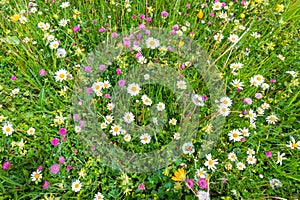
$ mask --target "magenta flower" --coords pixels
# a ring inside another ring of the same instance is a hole
[[[58,162],[63,163],[65,162],[64,156],[63,158],[62,156],[58,158]]]
[[[118,67],[116,70],[116,75],[120,75],[121,73],[121,71]]]
[[[138,185],[138,190],[145,190],[146,188],[145,189],[145,184],[143,183]]]
[[[37,169],[37,170],[42,171],[43,167],[42,166],[38,166]]]
[[[162,11],[161,14],[162,17],[165,18],[168,16],[168,12],[164,11]]]
[[[203,95],[203,99],[206,100],[208,99],[207,95]]]
[[[45,69],[41,69],[39,72],[40,76],[45,76],[46,74],[46,70]]]
[[[79,114],[74,114],[73,116],[73,120],[76,121],[78,120],[79,116]]]
[[[244,103],[249,105],[252,104],[252,99],[250,98],[242,98],[242,100]]]
[[[44,181],[43,188],[43,189],[47,189],[50,185],[49,181]]]
[[[99,66],[99,70],[104,71],[105,69],[105,64],[104,66],[103,64]]]
[[[145,15],[143,14],[141,14],[140,17],[141,20],[144,20],[145,19]]]
[[[10,79],[13,81],[15,81],[17,79],[16,76],[13,75],[13,77],[12,75]]]
[[[60,143],[58,138],[53,138],[51,143],[52,143],[53,146],[58,146],[59,144]]]
[[[146,28],[146,25],[142,24],[141,23],[138,27],[138,29],[141,29],[142,30]]]
[[[103,27],[99,29],[99,32],[102,33],[105,31],[105,27],[104,29]]]
[[[95,20],[93,20],[93,23],[96,24],[98,22]]]
[[[191,179],[187,179],[187,187],[190,189],[194,187],[194,181]]]
[[[118,83],[120,87],[123,87],[125,84],[126,83],[125,80],[119,80]]]
[[[92,70],[91,66],[85,66],[85,71],[88,73],[92,71]]]
[[[66,130],[65,128],[61,128],[59,131],[59,133],[61,136],[65,135],[67,131]]]
[[[79,27],[78,25],[74,27],[73,30],[74,33],[78,32],[80,29],[80,25]]]
[[[265,154],[268,158],[272,157],[272,153],[270,151],[266,151]]]
[[[171,28],[176,31],[180,28],[179,27],[178,24],[176,24]]]
[[[110,98],[110,94],[106,94],[105,93],[104,98]]]
[[[68,165],[66,168],[67,171],[70,171],[72,168],[72,166]]]
[[[77,151],[79,150],[75,149],[72,151],[76,154],[79,152]]]
[[[87,88],[86,91],[87,94],[91,94],[92,92],[92,88]]]
[[[132,17],[134,20],[136,17],[136,15],[133,14]]]
[[[55,163],[55,165],[54,163],[51,167],[51,171],[53,174],[57,174],[58,173],[60,169],[60,165]]]
[[[112,33],[112,38],[115,38],[119,35],[115,32]]]
[[[3,170],[7,170],[11,167],[11,163],[7,161],[2,164],[2,168]]]
[[[186,8],[190,9],[190,4],[186,4]]]
[[[275,79],[271,79],[270,81],[271,83],[275,83],[277,81]]]
[[[198,181],[198,186],[203,189],[204,189],[208,188],[208,184],[205,178],[200,178]]]
[[[146,20],[146,22],[150,23],[152,20],[151,16],[150,18],[149,16]]]
[[[262,93],[256,93],[255,96],[255,98],[260,99],[263,97]]]
[[[81,120],[79,123],[80,127],[83,127],[85,125],[85,121]]]
[[[146,35],[150,35],[151,31],[150,33],[150,30],[146,30],[145,33]]]
[[[209,15],[210,17],[214,17],[216,15],[214,13],[210,13]]]
[[[176,33],[176,31],[175,30],[171,30],[170,33],[170,35],[175,35]]]

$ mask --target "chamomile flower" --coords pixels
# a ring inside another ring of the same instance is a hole
[[[75,126],[75,128],[74,128],[76,133],[82,132],[81,131],[81,127],[79,126]]]
[[[100,91],[104,88],[104,83],[102,82],[95,82],[94,84],[93,82],[92,88],[95,93],[96,93]]]
[[[107,109],[110,110],[111,110],[116,106],[112,103],[108,103],[107,105]]]
[[[134,115],[130,112],[126,112],[123,117],[124,122],[129,124],[129,123],[133,122],[135,118]]]
[[[259,115],[263,115],[264,113],[264,109],[263,108],[259,108],[258,107],[257,112]]]
[[[285,156],[284,158],[285,154],[285,153],[280,154],[280,152],[277,152],[277,160],[276,164],[282,165],[282,161],[287,159],[286,158]]]
[[[238,142],[242,139],[241,132],[237,129],[233,129],[235,130],[230,131],[228,135],[229,136],[229,140],[232,141],[233,139],[234,142]]]
[[[144,104],[148,106],[151,106],[152,105],[152,101],[147,95],[143,95],[141,99],[142,99],[143,103]]]
[[[70,3],[68,2],[61,2],[63,3],[59,6],[64,9],[70,6]]]
[[[220,104],[218,108],[218,112],[223,116],[228,116],[230,114],[230,110],[226,105],[222,104]]]
[[[108,115],[106,116],[105,117],[105,122],[108,124],[112,123],[113,119],[114,121],[113,116],[109,115]]]
[[[143,56],[141,56],[138,58],[138,62],[141,64],[143,64],[147,63],[147,59]]]
[[[28,135],[34,135],[35,133],[35,129],[32,127],[28,129],[27,132]]]
[[[55,77],[56,83],[58,81],[62,82],[63,80],[67,80],[68,72],[68,71],[64,69],[60,69],[59,71],[55,72]]]
[[[256,38],[256,39],[261,37],[261,35],[259,33],[255,32],[254,32],[250,35],[255,38]]]
[[[249,137],[250,135],[248,128],[243,127],[245,128],[241,129],[240,130],[241,134],[245,137]]]
[[[248,148],[247,152],[245,152],[249,155],[251,155],[255,154],[255,151],[252,149]]]
[[[232,65],[231,63],[229,67],[233,70],[231,71],[236,71],[242,68],[243,66],[243,64],[241,63],[232,63]]]
[[[34,181],[40,181],[42,179],[42,175],[40,170],[38,170],[33,172],[32,172],[31,176],[31,180]]]
[[[262,89],[265,90],[269,88],[269,84],[265,83],[264,82],[261,86]]]
[[[218,2],[216,2],[214,3],[212,8],[214,9],[212,10],[221,10],[222,8],[222,3]]]
[[[252,78],[254,78],[254,80],[256,80],[260,86],[264,81],[264,77],[261,75],[256,75]]]
[[[65,49],[61,48],[58,48],[56,54],[56,55],[58,58],[62,58],[66,57],[66,53],[67,54]]]
[[[250,80],[250,85],[253,86],[257,87],[261,84],[253,77],[251,77]]]
[[[59,43],[56,39],[55,41],[52,41],[49,46],[51,50],[52,49],[57,49],[59,47]]]
[[[232,104],[232,100],[228,97],[223,97],[220,99],[220,103],[227,107],[230,107]]]
[[[299,149],[300,149],[300,141],[296,142],[294,138],[294,137],[291,136],[290,139],[292,140],[290,140],[288,145],[285,145],[288,147],[292,149],[296,149],[294,148]]]
[[[140,136],[140,140],[142,144],[149,144],[151,140],[151,138],[149,134],[145,133],[144,134]]]
[[[248,155],[247,159],[247,163],[250,164],[255,164],[257,161],[258,160],[254,157],[256,156],[250,155]]]
[[[264,103],[260,106],[265,110],[266,110],[270,108],[270,105],[268,103]]]
[[[110,128],[112,129],[108,132],[112,133],[113,137],[114,136],[121,134],[121,130],[122,130],[120,126],[118,125],[114,125]]]
[[[177,124],[177,120],[174,118],[173,118],[169,120],[169,124],[176,125]]]
[[[82,186],[82,185],[79,180],[76,180],[76,181],[72,183],[72,190],[75,192],[79,192],[81,190]]]
[[[107,128],[107,124],[104,122],[100,124],[100,128],[102,129],[106,129]]]
[[[45,25],[45,23],[43,22],[39,22],[38,24],[38,28],[43,29]]]
[[[59,26],[61,26],[65,27],[67,25],[68,21],[69,20],[63,19],[62,18],[59,22]]]
[[[251,109],[250,109],[247,115],[245,116],[249,118],[250,118],[251,121],[255,121],[257,116],[255,112]]]
[[[274,124],[278,121],[278,117],[277,119],[276,115],[271,115],[266,117],[266,121],[270,124]]]
[[[2,128],[3,135],[4,134],[7,136],[11,135],[14,131],[14,130],[11,123],[9,122],[5,122]]]
[[[234,34],[230,34],[229,38],[227,39],[231,42],[234,43],[238,42],[239,38],[238,35]]]
[[[182,81],[177,81],[177,86],[178,88],[183,90],[187,88],[186,83],[187,82],[180,80]]]
[[[243,82],[239,81],[241,80],[236,79],[232,81],[231,84],[232,85],[236,88],[241,89],[239,90],[243,90],[243,86],[244,86]]]
[[[207,160],[204,164],[207,168],[213,171],[216,169],[216,166],[214,165],[218,164],[218,159],[212,159],[211,154],[207,154],[206,157]]]
[[[240,162],[239,161],[236,165],[239,171],[240,170],[244,170],[246,167],[244,163]]]
[[[224,38],[223,34],[219,33],[218,32],[215,36],[214,34],[214,40],[218,41],[216,42],[221,42]]]
[[[186,142],[188,143],[184,143],[182,147],[182,150],[184,154],[186,154],[190,155],[194,153],[195,152],[194,145],[190,142]]]
[[[296,78],[298,76],[297,72],[293,71],[288,71],[284,72],[289,74],[294,78]]]
[[[141,89],[138,84],[132,83],[133,84],[129,84],[127,88],[127,92],[132,96],[134,96],[138,95]]]
[[[111,83],[110,85],[109,81],[105,80],[103,83],[103,88],[106,89],[107,89],[111,87]]]
[[[173,135],[174,140],[179,140],[180,138],[180,132],[179,134],[178,132]]]
[[[96,195],[95,193],[94,200],[104,200],[104,195],[102,193],[98,192]]]
[[[235,153],[233,152],[232,152],[228,154],[228,159],[231,161],[236,161],[237,159],[237,157]]]
[[[123,141],[129,142],[131,139],[131,135],[129,134],[125,134],[123,138],[125,140]]]
[[[146,46],[151,49],[155,49],[159,47],[160,45],[160,44],[159,40],[156,39],[152,37],[149,37],[146,41]]]
[[[163,111],[165,108],[165,104],[161,102],[160,101],[157,105],[157,110],[159,111]]]
[[[206,178],[207,172],[203,169],[205,168],[199,168],[201,169],[197,169],[194,177],[197,181],[198,180],[201,178]]]

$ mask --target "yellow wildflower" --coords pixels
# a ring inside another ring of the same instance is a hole
[[[201,19],[202,19],[204,15],[202,9],[200,9],[197,15],[198,18]]]
[[[21,16],[20,14],[14,14],[11,18],[12,22],[15,22],[19,20]]]
[[[283,12],[284,10],[284,5],[282,4],[277,4],[275,10],[278,12]]]
[[[181,168],[179,169],[178,170],[174,172],[174,176],[172,176],[172,180],[177,181],[185,181],[186,179],[186,173],[185,169]]]

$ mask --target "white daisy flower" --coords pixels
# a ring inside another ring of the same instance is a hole
[[[151,106],[152,105],[152,101],[147,95],[143,95],[141,99],[142,99],[143,103],[144,104],[148,106]]]
[[[204,165],[213,171],[216,169],[216,166],[214,165],[218,164],[218,159],[214,159],[214,161],[211,157],[211,154],[207,154],[206,157],[207,160],[204,164]]]
[[[111,83],[110,85],[109,81],[105,80],[103,83],[103,88],[107,89],[111,87]]]
[[[288,147],[292,149],[296,149],[294,148],[299,149],[300,149],[300,141],[296,142],[294,138],[294,137],[291,136],[290,139],[292,140],[290,140],[288,145],[285,145]]]
[[[212,10],[221,10],[222,8],[222,3],[218,2],[216,2],[214,3],[212,8],[214,9]]]
[[[222,104],[220,104],[218,110],[219,113],[223,116],[228,116],[230,114],[230,110],[226,105]]]
[[[56,39],[55,41],[52,41],[49,46],[51,50],[52,49],[57,49],[59,47],[59,43]]]
[[[79,192],[81,189],[82,185],[79,180],[76,180],[76,181],[72,183],[72,190],[75,192]]]
[[[67,24],[69,20],[63,19],[62,18],[59,22],[59,26],[61,26],[65,27]]]
[[[220,33],[216,33],[218,34],[214,35],[214,40],[218,41],[216,42],[221,42],[224,38],[224,36]]]
[[[240,170],[244,170],[246,167],[244,163],[240,162],[239,161],[236,165],[239,171]]]
[[[144,134],[140,136],[141,143],[144,144],[149,144],[151,139],[150,135],[146,133],[144,133]]]
[[[196,174],[195,174],[194,178],[197,180],[201,178],[206,178],[207,172],[203,169],[205,168],[201,168],[196,170]]]
[[[35,129],[32,127],[28,129],[27,132],[28,135],[34,135],[35,133]]]
[[[160,101],[157,105],[157,110],[159,111],[163,111],[165,108],[165,104],[161,102]]]
[[[68,2],[61,2],[63,3],[59,6],[64,9],[70,6],[70,3]]]
[[[177,120],[174,118],[173,118],[169,120],[169,124],[176,125],[177,124]]]
[[[96,195],[95,193],[94,200],[104,200],[104,197],[99,191]]]
[[[183,90],[187,88],[186,83],[187,82],[180,80],[182,81],[177,81],[177,86],[179,89],[183,89]]]
[[[278,121],[278,117],[277,119],[276,115],[271,115],[266,117],[266,121],[270,124],[274,124]]]
[[[62,48],[58,48],[56,54],[56,55],[58,58],[62,58],[66,57],[66,50]]]
[[[106,116],[105,117],[105,121],[108,125],[109,124],[113,121],[113,116],[108,115]]]
[[[38,170],[33,172],[32,172],[31,176],[31,180],[34,181],[38,181],[42,179],[42,175],[40,170]]]
[[[123,117],[124,122],[129,124],[130,123],[134,121],[135,119],[135,115],[134,117],[133,113],[129,112],[126,112]]]
[[[159,47],[160,45],[160,44],[159,40],[156,39],[152,37],[149,37],[146,41],[146,46],[151,49],[155,49]]]
[[[228,97],[223,97],[220,99],[220,103],[227,107],[230,107],[232,104],[232,100]]]
[[[255,151],[252,149],[248,148],[247,152],[245,152],[249,155],[251,155],[255,154]]]
[[[255,164],[257,161],[258,160],[254,157],[256,156],[250,155],[247,157],[247,163],[250,164]]]
[[[285,156],[284,158],[285,154],[285,153],[280,154],[280,152],[277,152],[277,160],[276,164],[278,164],[282,165],[282,161],[287,159],[286,158]]]
[[[178,132],[173,135],[174,140],[179,140],[180,138],[180,132],[179,134]]]
[[[123,138],[126,142],[129,142],[131,139],[131,135],[129,134],[125,134]]]
[[[107,128],[107,124],[104,122],[100,124],[100,128],[102,129],[106,129]]]
[[[112,133],[113,137],[114,136],[121,134],[121,130],[122,130],[120,126],[116,125],[114,125],[110,128],[112,129],[108,132]]]
[[[241,136],[241,132],[237,129],[233,129],[235,130],[230,131],[228,135],[229,137],[230,142],[232,139],[234,142],[238,142],[244,137]]]
[[[67,80],[68,72],[68,71],[64,69],[60,69],[59,71],[55,72],[55,77],[56,83],[58,81],[62,82],[63,80]]]
[[[228,159],[231,161],[236,161],[237,159],[237,157],[235,153],[233,152],[232,152],[228,154]]]
[[[133,84],[129,84],[127,88],[127,92],[132,96],[134,96],[138,95],[141,89],[138,84],[132,83]]]
[[[14,131],[14,130],[11,123],[9,122],[5,122],[3,127],[2,128],[3,135],[4,134],[7,136],[11,135]]]
[[[104,88],[104,83],[102,82],[95,82],[94,84],[93,82],[92,88],[95,93],[96,93],[100,91]]]
[[[112,103],[108,103],[107,105],[107,109],[110,110],[111,110],[116,106]]]
[[[244,86],[243,82],[239,81],[241,80],[236,79],[232,81],[231,84],[232,85],[236,88],[240,88],[238,89],[243,90],[243,86]]]
[[[234,43],[238,42],[239,38],[238,35],[234,34],[230,34],[229,38],[227,39],[231,42]]]

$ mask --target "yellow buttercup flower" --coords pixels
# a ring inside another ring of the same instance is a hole
[[[11,18],[12,22],[15,22],[19,20],[21,16],[20,14],[14,14]]]
[[[178,170],[174,172],[174,176],[172,176],[172,180],[177,181],[182,181],[182,182],[186,180],[186,173],[185,169],[182,168],[178,169]]]
[[[198,18],[201,19],[202,19],[204,15],[202,9],[200,9],[198,14],[197,15]]]

